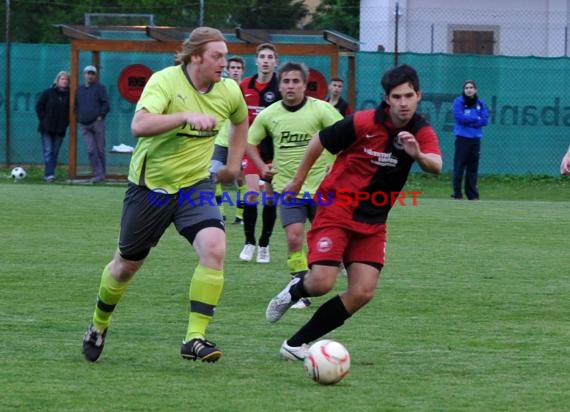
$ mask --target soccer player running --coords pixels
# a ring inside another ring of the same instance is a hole
[[[323,153],[313,164],[297,197],[283,202],[284,185],[293,178],[312,136],[324,127],[329,126],[343,118],[335,108],[324,101],[305,96],[309,73],[307,67],[302,63],[286,62],[278,70],[279,87],[283,99],[264,110],[259,114],[250,127],[248,134],[247,154],[259,169],[262,177],[272,181],[283,227],[286,234],[288,251],[287,258],[287,265],[292,277],[303,275],[308,271],[306,254],[303,250],[305,235],[305,222],[313,220],[317,204],[312,198],[316,191],[334,157]],[[265,164],[257,150],[257,146],[267,136],[271,137],[274,148],[274,159],[272,165]],[[311,303],[307,298],[301,298],[294,307],[302,309]]]
[[[275,71],[278,60],[277,50],[272,43],[262,43],[256,49],[256,57],[257,75],[244,79],[240,85],[248,107],[250,125],[259,113],[273,103],[281,99],[277,77]],[[245,239],[245,244],[238,258],[244,261],[252,261],[256,248],[256,241],[255,232],[258,214],[257,204],[258,200],[256,193],[260,193],[260,172],[246,154],[243,161],[243,170],[246,182],[248,196],[244,202],[243,222]],[[262,218],[262,229],[258,244],[256,262],[261,263],[270,263],[269,241],[272,234],[276,219],[276,205],[272,203],[273,189],[270,182],[265,181],[263,186],[269,200],[263,205]],[[265,163],[271,163],[273,156],[273,147],[271,139],[267,138],[262,141],[259,147],[260,154]]]
[[[381,81],[384,92],[384,100],[377,108],[358,112],[322,130],[313,137],[294,177],[284,188],[284,192],[299,193],[312,166],[325,149],[338,155],[332,169],[320,185],[318,192],[327,206],[320,206],[307,236],[310,272],[296,277],[267,305],[266,317],[269,322],[277,322],[293,304],[303,297],[324,295],[332,289],[336,281],[339,262],[344,261],[348,274],[348,286],[346,291],[331,298],[318,308],[310,320],[281,345],[280,352],[285,359],[298,360],[304,359],[309,343],[336,329],[373,298],[384,260],[386,241],[386,222],[392,203],[383,201],[385,195],[389,200],[403,188],[414,161],[426,172],[439,173],[443,166],[437,137],[433,128],[415,111],[421,96],[419,79],[416,70],[406,64],[387,71]],[[339,202],[338,192],[342,190],[343,202]],[[352,194],[351,202],[346,202],[347,193]]]
[[[225,221],[226,217],[224,213],[224,205],[222,201],[222,184],[218,182],[216,177],[217,171],[227,163],[227,158],[229,141],[229,137],[231,121],[227,120],[221,126],[215,140],[214,153],[212,158],[210,171],[214,180],[216,181],[215,192],[216,200]],[[232,56],[227,59],[228,63],[226,68],[228,73],[228,77],[234,80],[239,84],[241,82],[245,67],[245,60],[239,56]],[[238,189],[238,197],[236,207],[236,215],[233,224],[243,224],[243,204],[240,197],[241,186],[243,185],[243,176],[241,176],[234,182]]]
[[[130,163],[128,188],[125,194],[117,252],[112,260],[103,270],[92,321],[83,339],[83,354],[88,361],[95,362],[102,353],[112,314],[136,272],[140,269],[150,251],[157,243],[169,225],[173,223],[180,234],[187,239],[198,255],[199,262],[193,273],[189,289],[190,310],[187,331],[181,347],[181,356],[186,359],[214,362],[223,354],[213,342],[205,339],[206,331],[220,298],[224,281],[223,266],[226,249],[226,239],[223,220],[217,206],[198,200],[201,192],[213,192],[214,188],[209,176],[209,168],[215,139],[220,124],[228,118],[232,122],[227,165],[217,172],[219,181],[230,182],[239,175],[246,142],[248,125],[246,104],[237,83],[230,79],[222,79],[228,49],[223,34],[218,30],[207,27],[195,28],[176,57],[181,64],[154,73],[146,85],[137,106],[131,125],[132,133],[139,138]]]

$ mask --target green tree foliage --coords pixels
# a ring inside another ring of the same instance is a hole
[[[328,29],[338,31],[358,39],[359,37],[359,20],[360,0],[322,0],[315,10],[312,22],[309,27],[316,30],[323,30]]]
[[[302,0],[283,1],[261,0],[254,0],[238,1],[232,0],[230,5],[227,9],[229,12],[227,20],[233,27],[239,27],[249,29],[297,29],[299,24],[302,19],[309,15],[309,10]]]
[[[142,14],[154,14],[155,24],[159,26],[196,27],[201,23],[222,29],[238,27],[253,29],[296,29],[302,19],[309,15],[309,10],[302,0],[203,0],[202,17],[200,13],[201,2],[196,0],[27,0],[10,0],[10,38],[12,42],[35,43],[61,43],[68,40],[58,32],[57,24],[83,25],[85,13]],[[148,24],[146,20],[118,17],[99,17],[92,20],[93,25],[141,25]],[[6,6],[0,9],[0,19],[6,21]],[[0,37],[4,42],[6,31],[2,31]]]

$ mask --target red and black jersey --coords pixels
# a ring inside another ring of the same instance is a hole
[[[248,116],[249,124],[251,124],[259,113],[265,108],[277,101],[283,99],[279,90],[278,76],[274,73],[270,81],[266,84],[264,88],[260,90],[257,86],[258,75],[246,78],[240,83],[240,87],[244,96],[248,109]],[[260,145],[260,154],[263,160],[267,162],[272,160],[273,156],[273,143],[272,139],[265,138]]]
[[[406,182],[413,163],[414,159],[405,152],[403,146],[398,142],[397,134],[402,131],[408,131],[414,135],[423,153],[440,154],[439,143],[434,130],[421,115],[415,114],[405,127],[400,129],[394,128],[390,120],[388,105],[384,102],[378,108],[357,112],[320,131],[320,141],[327,150],[338,155],[330,174],[325,177],[318,190],[320,196],[324,197],[323,201],[332,201],[330,207],[338,209],[338,195],[342,190],[343,197],[351,193],[366,192],[370,194],[370,199],[354,202],[337,210],[339,217],[349,213],[353,221],[374,224],[385,223],[393,202],[389,201],[381,206],[373,204],[372,199],[373,194],[384,194],[389,197],[401,191]]]

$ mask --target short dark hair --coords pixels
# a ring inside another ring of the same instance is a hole
[[[381,82],[385,95],[388,96],[393,89],[400,85],[408,83],[412,85],[413,88],[416,92],[420,90],[420,86],[419,77],[416,71],[412,66],[405,64],[398,66],[393,68],[384,73]]]
[[[344,83],[344,80],[342,78],[338,77],[332,77],[330,80],[330,82],[336,82],[334,81]]]
[[[227,67],[229,68],[231,62],[235,62],[241,64],[243,69],[245,69],[245,61],[242,57],[235,55],[230,57],[227,60]]]
[[[309,70],[306,65],[302,63],[292,62],[285,62],[279,67],[278,72],[278,79],[280,82],[284,73],[288,73],[294,71],[300,71],[302,76],[303,82],[306,83],[308,82]]]
[[[271,50],[274,54],[276,58],[278,58],[278,54],[277,49],[274,44],[270,43],[262,43],[258,45],[256,49],[256,58],[262,50]]]

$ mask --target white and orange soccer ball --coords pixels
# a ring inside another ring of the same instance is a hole
[[[336,341],[328,339],[324,339],[316,342],[311,345],[304,360],[304,367],[309,377],[320,384],[327,385],[336,383],[340,381],[349,373],[350,367],[350,355],[346,348],[340,343]]]

